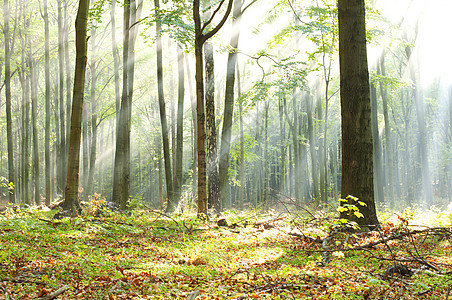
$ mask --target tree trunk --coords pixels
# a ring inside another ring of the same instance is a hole
[[[427,137],[427,133],[425,127],[425,120],[424,101],[421,89],[419,88],[414,65],[409,67],[411,79],[413,83],[413,91],[412,89],[415,105],[416,113],[416,117],[418,125],[419,135],[420,155],[421,167],[421,174],[424,197],[425,204],[429,207],[433,204],[432,184],[429,165],[428,158]],[[410,64],[410,59],[412,55],[412,50],[410,46],[406,46],[405,49],[408,61]]]
[[[40,192],[40,176],[39,153],[39,138],[37,132],[37,121],[36,119],[38,115],[37,108],[37,100],[38,96],[37,87],[37,73],[36,66],[32,59],[30,51],[29,58],[31,62],[31,76],[31,87],[32,115],[31,113],[32,121],[33,147],[33,163],[34,185],[34,198],[36,205],[41,205]]]
[[[232,129],[232,123],[234,104],[234,93],[235,73],[237,61],[237,55],[240,30],[240,24],[242,13],[242,0],[234,0],[232,16],[232,31],[230,40],[227,66],[226,73],[225,101],[223,117],[223,125],[221,137],[221,143],[219,165],[219,176],[221,197],[221,201],[225,201],[228,196],[227,190],[228,184],[229,155]]]
[[[120,61],[116,40],[116,31],[115,14],[116,0],[112,0],[112,6],[110,16],[111,16],[112,38],[112,51],[114,63],[114,76],[115,90],[116,124],[116,135],[118,132],[119,125],[120,97],[120,87],[119,64],[119,59]]]
[[[193,131],[193,153],[192,176],[192,192],[194,196],[196,194],[195,193],[197,185],[197,141],[197,125],[196,102],[193,91],[190,68],[188,58],[189,57],[185,56],[185,60],[187,73],[187,77],[189,78],[188,83],[190,97],[191,109],[192,113]]]
[[[96,166],[97,138],[97,101],[96,96],[97,74],[96,66],[97,62],[94,58],[96,54],[96,29],[94,26],[91,30],[91,35],[90,39],[91,43],[91,49],[92,53],[90,65],[91,79],[90,99],[91,105],[91,144],[89,156],[89,166],[88,179],[85,193],[84,194],[86,200],[93,194],[94,184],[94,175]]]
[[[244,141],[243,118],[243,105],[241,100],[239,103],[239,111],[240,133],[240,186],[238,206],[239,209],[243,208],[244,201],[245,183],[245,160],[244,156],[245,152],[244,145]],[[241,89],[240,72],[237,61],[237,72],[236,76],[237,84],[238,100],[241,96]]]
[[[376,88],[375,86],[371,81],[370,86],[371,110],[371,120],[373,140],[373,162],[374,174],[375,178],[374,185],[376,188],[376,199],[379,204],[384,204],[383,178],[382,169],[381,148],[380,143],[378,123],[377,101]]]
[[[165,102],[164,96],[163,81],[162,49],[161,34],[161,25],[159,20],[157,20],[156,25],[156,29],[157,65],[158,94],[158,97],[162,134],[164,158],[165,174],[168,201],[167,205],[166,212],[170,212],[174,211],[175,207],[173,184],[172,170],[171,163],[171,157],[169,145],[169,135],[167,121]],[[159,0],[154,0],[154,4],[157,11],[160,7]]]
[[[129,182],[130,180],[127,170],[131,170],[129,165],[130,159],[126,158],[127,147],[130,147],[130,132],[129,111],[130,105],[129,90],[128,86],[129,82],[128,78],[129,74],[129,66],[128,62],[129,58],[130,28],[130,10],[131,4],[130,0],[126,0],[124,4],[123,48],[123,88],[122,92],[118,131],[116,141],[115,161],[114,168],[113,189],[113,193],[112,197],[113,201],[119,205],[122,210],[126,209],[128,205]]]
[[[70,24],[68,14],[68,4],[69,0],[64,0],[64,35],[63,40],[64,38],[64,54],[65,60],[66,82],[66,111],[67,115],[66,122],[66,142],[65,155],[67,155],[69,150],[70,134],[70,126],[71,122],[69,113],[71,110],[71,104],[72,100],[71,93],[72,87],[71,70],[69,48],[69,28]],[[66,158],[65,161],[66,164]]]
[[[74,81],[73,99],[71,121],[71,129],[67,178],[67,182],[65,192],[65,199],[63,205],[64,210],[70,210],[72,215],[76,215],[80,208],[78,196],[80,144],[81,136],[81,124],[84,94],[85,78],[87,55],[87,23],[89,7],[89,0],[79,0],[79,5],[75,23],[76,37],[76,57]]]
[[[215,102],[214,98],[215,86],[214,65],[213,48],[212,44],[206,42],[204,46],[205,57],[206,87],[205,100],[206,104],[206,144],[208,191],[208,204],[209,208],[214,208],[217,213],[219,213],[221,208],[220,195],[220,185],[217,164],[217,142],[216,131],[215,108]]]
[[[387,90],[383,83],[384,82],[380,82],[380,92],[382,100],[383,110],[385,129],[385,144],[384,153],[387,163],[385,170],[387,174],[386,177],[386,185],[388,189],[387,193],[389,198],[389,203],[391,209],[394,204],[394,182],[393,169],[396,169],[393,164],[393,152],[391,132],[388,109],[388,101]],[[384,58],[385,54],[384,51],[379,61],[379,66],[378,70],[380,74],[384,77],[386,76],[385,67],[385,62]]]
[[[207,214],[207,193],[206,170],[206,162],[205,139],[206,141],[205,126],[204,97],[203,69],[202,48],[204,43],[211,37],[216,34],[226,21],[231,11],[233,0],[229,0],[227,9],[220,22],[212,29],[206,33],[203,33],[205,27],[209,25],[211,19],[202,25],[200,14],[200,0],[193,0],[193,16],[195,28],[195,51],[196,71],[195,75],[196,83],[197,115],[197,123],[198,137],[197,141],[198,151],[198,216],[204,218]],[[222,5],[223,1],[219,4]]]
[[[58,159],[59,161],[59,169],[58,167],[59,175],[59,189],[62,190],[64,189],[64,181],[66,174],[66,146],[65,135],[66,135],[65,128],[65,117],[64,113],[65,109],[64,102],[64,41],[64,32],[62,15],[63,13],[62,0],[57,0],[58,4],[58,51],[59,73],[59,113],[60,127],[56,130],[60,130],[60,140],[58,141],[60,150]]]
[[[320,193],[318,181],[317,162],[316,143],[314,139],[314,129],[312,112],[312,100],[310,96],[306,95],[307,112],[308,130],[308,136],[310,152],[311,162],[311,170],[313,186],[312,191],[313,189],[313,198],[316,203],[318,203]]]
[[[342,134],[342,179],[341,194],[343,198],[351,195],[364,202],[366,206],[357,205],[364,218],[357,218],[352,214],[342,213],[341,217],[353,220],[363,226],[373,227],[379,224],[376,214],[373,183],[372,144],[371,111],[369,77],[367,59],[365,19],[365,5],[364,0],[338,0],[339,38],[340,89],[341,99]]]
[[[183,174],[183,116],[185,89],[184,62],[184,53],[182,47],[179,43],[177,46],[178,64],[178,95],[177,118],[177,126],[176,140],[177,144],[176,148],[175,169],[175,199],[176,204],[180,199],[182,194]]]
[[[11,97],[11,73],[10,69],[11,65],[10,60],[11,56],[9,27],[10,11],[9,1],[5,0],[4,3],[4,26],[3,24],[5,51],[5,96],[6,100],[5,105],[6,110],[7,130],[7,139],[8,161],[8,182],[13,188],[16,183],[15,179],[14,160],[14,154],[12,124]],[[9,191],[9,203],[15,203],[15,198],[16,192],[14,188]]]
[[[49,28],[48,11],[47,0],[44,0],[43,7],[44,5],[44,13],[43,17],[45,26],[45,147],[44,145],[45,151],[45,204],[48,205],[52,202],[51,195],[51,178],[50,172],[51,168],[50,157],[50,119],[51,115],[50,108],[50,53],[49,46],[50,42],[49,35]]]

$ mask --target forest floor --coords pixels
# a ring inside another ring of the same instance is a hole
[[[193,215],[167,215],[142,206],[127,214],[92,208],[85,210],[81,217],[57,220],[52,218],[56,211],[9,208],[0,215],[0,299],[254,299],[452,299],[452,211],[437,212],[430,220],[435,224],[415,226],[415,214],[408,210],[398,215],[390,213],[379,229],[371,232],[353,232],[346,230],[333,217],[338,213],[306,210],[296,213],[277,213],[270,211],[227,212],[223,214],[223,221],[200,221]]]

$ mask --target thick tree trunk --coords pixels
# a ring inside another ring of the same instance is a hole
[[[205,43],[204,48],[205,55],[206,87],[205,99],[206,105],[206,144],[207,168],[208,188],[208,204],[209,208],[214,208],[216,212],[220,212],[221,207],[220,200],[220,185],[217,164],[217,142],[216,131],[215,108],[214,94],[215,90],[214,62],[213,53],[213,46],[209,43]]]
[[[369,77],[367,59],[365,19],[365,5],[364,0],[338,0],[339,33],[339,47],[341,102],[342,130],[342,183],[341,194],[343,199],[351,195],[360,199],[366,206],[357,205],[364,217],[358,219],[352,214],[342,213],[341,217],[356,221],[359,225],[372,227],[379,224],[376,214],[373,183],[372,144],[371,111]],[[353,202],[349,204],[357,204]]]
[[[87,23],[89,7],[89,0],[79,0],[79,5],[75,23],[76,37],[76,57],[74,81],[73,99],[71,121],[71,129],[67,178],[67,182],[65,192],[65,199],[63,204],[63,208],[71,211],[71,215],[76,215],[79,210],[79,202],[78,193],[80,154],[81,128],[81,122],[83,105],[86,67],[87,57]]]

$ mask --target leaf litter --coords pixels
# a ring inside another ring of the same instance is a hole
[[[334,215],[326,213],[312,218],[313,214],[266,213],[255,211],[244,212],[230,211],[221,223],[210,221],[201,222],[193,215],[176,215],[169,218],[165,214],[148,209],[134,210],[130,214],[114,213],[97,217],[89,214],[76,218],[66,218],[56,221],[51,219],[51,213],[34,209],[17,213],[3,214],[0,218],[0,299],[227,299],[451,299],[452,265],[451,226],[414,226],[405,221],[388,219],[378,230],[370,232],[348,232],[334,229]]]

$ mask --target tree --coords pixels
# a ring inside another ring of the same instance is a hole
[[[7,129],[7,138],[8,160],[8,167],[9,175],[8,179],[10,186],[14,187],[15,181],[14,161],[13,142],[12,122],[11,101],[11,60],[10,37],[9,26],[10,12],[9,1],[5,0],[4,3],[4,25],[3,25],[5,49],[5,93],[6,101],[5,105],[6,107]],[[9,200],[10,203],[15,203],[15,192],[14,188],[10,189]]]
[[[196,88],[197,127],[198,167],[198,216],[207,216],[207,194],[206,171],[206,146],[205,142],[206,138],[204,103],[204,93],[203,70],[202,49],[205,42],[219,31],[226,21],[231,11],[233,0],[229,0],[227,8],[220,22],[213,28],[205,33],[204,31],[209,25],[226,0],[221,1],[210,17],[206,22],[202,23],[200,13],[200,0],[193,0],[193,16],[195,27],[195,52],[196,70],[195,74]]]
[[[161,125],[163,144],[164,159],[165,171],[165,177],[166,181],[167,193],[168,202],[166,210],[168,212],[172,212],[175,207],[173,184],[172,170],[171,165],[171,157],[169,146],[169,135],[167,122],[165,102],[164,98],[163,79],[162,51],[161,32],[161,26],[159,18],[157,16],[156,27],[156,33],[157,63],[157,70],[158,92],[158,98],[160,113]],[[154,0],[154,3],[157,13],[160,6],[159,0]]]
[[[206,112],[206,137],[207,141],[206,144],[208,188],[208,204],[209,208],[214,208],[217,213],[220,211],[220,185],[218,173],[217,156],[217,138],[216,131],[215,108],[215,83],[214,68],[213,45],[210,43],[206,42],[204,49],[205,58],[206,86],[205,100]]]
[[[70,142],[68,160],[68,164],[67,181],[65,191],[65,199],[63,204],[63,208],[70,211],[72,215],[76,215],[79,210],[78,188],[79,178],[80,152],[81,130],[81,123],[83,106],[87,57],[87,25],[89,6],[89,0],[79,0],[78,10],[75,23],[76,39],[76,57],[73,94],[71,121]]]
[[[342,128],[342,179],[341,194],[344,199],[350,195],[356,197],[366,205],[358,207],[364,218],[356,218],[355,214],[349,215],[342,211],[341,217],[354,220],[361,225],[373,227],[379,224],[376,214],[374,195],[373,176],[371,111],[369,79],[367,60],[365,18],[365,0],[338,0],[339,37],[340,90],[341,104]]]
[[[47,4],[47,0],[44,0],[43,5],[43,16],[45,28],[45,67],[45,147],[45,202],[48,206],[51,202],[51,185],[50,172],[51,168],[50,161],[50,110],[50,54],[49,27],[48,8]]]

